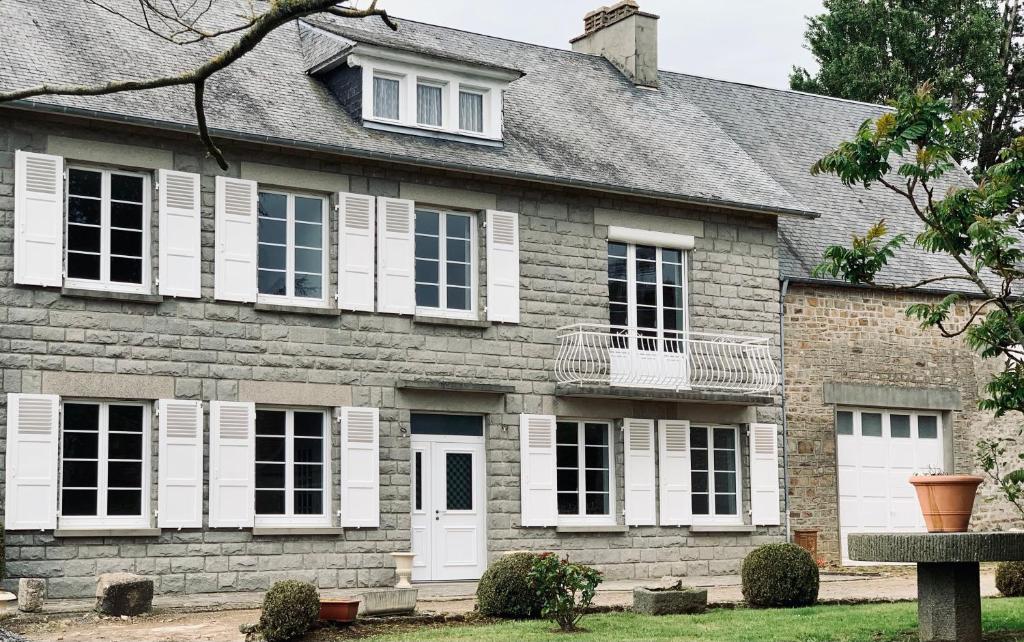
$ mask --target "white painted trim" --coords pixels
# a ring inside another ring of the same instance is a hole
[[[286,407],[257,405],[256,411],[286,412],[284,440],[285,439],[285,513],[280,515],[258,514],[255,508],[255,494],[259,489],[254,480],[254,528],[283,528],[332,527],[332,501],[331,488],[333,484],[332,465],[332,443],[331,438],[334,422],[331,414],[321,408]],[[294,412],[321,413],[323,424],[322,451],[322,513],[317,515],[299,515],[294,513],[294,474],[296,462],[294,458],[294,449],[296,437],[294,430]],[[259,433],[254,433],[254,440],[259,439]],[[292,503],[292,511],[288,510],[288,505]],[[254,449],[254,466],[257,461]]]
[[[295,218],[295,199],[299,197],[319,200],[321,204],[321,298],[301,297],[294,294],[276,295],[259,293],[259,250],[260,240],[257,233],[256,255],[257,303],[263,304],[286,305],[316,308],[329,308],[327,293],[329,286],[328,264],[330,227],[329,206],[329,198],[323,195],[309,192],[279,190],[257,187],[257,204],[261,194],[271,194],[286,197],[286,216],[285,220],[286,236],[285,244],[286,264],[285,269],[286,291],[294,291],[296,242],[296,228],[299,223],[306,223]],[[257,210],[257,228],[259,223],[259,214]]]
[[[478,320],[479,279],[478,236],[479,218],[475,213],[471,212],[416,207],[414,210],[413,235],[414,267],[414,297],[415,295],[415,285],[420,284],[415,279],[415,253],[416,236],[415,219],[422,213],[433,213],[438,215],[438,279],[437,283],[439,307],[416,305],[415,315],[468,320]],[[471,307],[467,310],[447,308],[447,290],[448,286],[447,265],[447,229],[449,216],[461,216],[469,219],[469,256],[470,276],[469,301]]]
[[[681,250],[692,250],[695,246],[695,238],[690,235],[673,234],[669,233],[628,228],[617,226],[608,226],[608,240],[614,242],[656,246],[658,247]]]
[[[558,468],[557,453],[557,423],[576,423],[578,452],[577,467],[578,474],[577,491],[579,498],[578,514],[574,515],[557,514],[557,526],[597,525],[616,525],[616,494],[617,486],[615,445],[617,432],[613,428],[612,422],[608,420],[599,420],[556,418],[555,431],[555,466],[556,478],[555,482],[556,510],[558,490],[557,479]],[[585,447],[585,424],[600,424],[606,427],[608,440],[609,510],[608,515],[589,515],[585,513],[587,486],[586,482]]]
[[[692,514],[692,525],[735,525],[744,523],[743,498],[743,453],[741,441],[743,437],[742,432],[738,425],[691,422],[689,429],[691,438],[687,445],[690,457],[691,467],[691,478],[694,471],[692,463],[694,446],[692,442],[692,431],[696,428],[703,429],[707,435],[707,454],[708,466],[706,472],[708,476],[708,514]],[[725,514],[719,515],[715,513],[714,497],[715,493],[715,475],[717,471],[714,465],[714,429],[732,429],[734,436],[734,446],[736,482],[736,514]],[[694,492],[691,486],[690,493],[691,499]]]

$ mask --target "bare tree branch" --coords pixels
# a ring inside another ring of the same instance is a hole
[[[208,130],[203,101],[206,81],[213,75],[229,66],[251,51],[273,31],[295,19],[318,13],[325,13],[346,18],[379,17],[390,29],[397,30],[397,25],[383,9],[378,9],[376,0],[364,9],[344,5],[352,0],[276,0],[262,13],[251,12],[242,24],[215,31],[204,31],[197,26],[198,19],[207,12],[212,4],[211,0],[195,15],[189,16],[189,12],[197,5],[195,0],[181,14],[172,2],[173,14],[155,6],[153,0],[139,0],[143,16],[141,20],[126,16],[96,0],[86,0],[94,5],[124,18],[133,24],[170,42],[185,45],[234,33],[242,34],[230,46],[193,68],[180,73],[139,80],[121,80],[92,85],[82,84],[43,84],[0,93],[0,103],[9,102],[47,95],[80,96],[95,96],[176,86],[193,85],[195,93],[195,104],[198,133],[210,154],[223,169],[227,164],[220,150],[213,141]],[[172,34],[162,34],[151,24],[148,12],[152,12],[155,17],[175,26]],[[189,40],[178,40],[182,34],[192,34]]]

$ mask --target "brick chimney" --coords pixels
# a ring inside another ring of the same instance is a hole
[[[603,56],[613,64],[635,85],[656,88],[658,84],[657,61],[657,15],[641,12],[635,0],[622,0],[609,7],[602,7],[584,15],[584,34],[571,40],[572,49],[577,52]]]

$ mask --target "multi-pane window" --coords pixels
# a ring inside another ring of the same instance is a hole
[[[610,439],[610,425],[605,422],[569,421],[557,421],[556,428],[557,505],[559,516],[607,517],[611,515],[612,494],[611,489],[611,473],[612,451]]]
[[[697,516],[720,516],[739,517],[740,498],[738,466],[739,454],[737,428],[733,426],[691,426],[690,431],[691,498],[692,515]]]
[[[438,127],[442,125],[443,86],[438,84],[426,83],[421,82],[417,84],[417,123],[423,125]]]
[[[329,497],[325,491],[329,486],[329,437],[325,412],[319,411],[257,409],[255,424],[255,512],[259,523],[295,523],[329,523],[328,509]]]
[[[373,76],[373,113],[375,117],[393,120],[400,120],[400,79],[380,76]]]
[[[939,416],[935,413],[926,413],[909,411],[865,410],[839,410],[836,414],[836,431],[838,435],[881,438],[931,440],[938,440],[940,431]]]
[[[265,297],[274,297],[278,300],[297,303],[318,304],[324,302],[325,282],[325,222],[326,200],[321,197],[261,191],[259,195],[258,224],[258,292]]]
[[[628,347],[643,350],[681,351],[686,327],[685,253],[681,250],[615,242],[608,242],[609,323],[617,334],[628,335],[628,341],[624,336],[617,347]]]
[[[471,91],[460,90],[459,95],[459,130],[475,132],[483,132],[484,127],[483,118],[483,94]]]
[[[63,404],[63,420],[61,450],[61,490],[60,509],[61,521],[66,525],[101,525],[148,526],[148,460],[149,424],[147,406],[142,404],[68,401]]]
[[[142,175],[115,171],[80,168],[69,168],[67,191],[67,276],[71,285],[128,291],[142,291],[148,283],[149,258],[147,250],[149,197],[148,178]]]
[[[474,312],[475,288],[473,276],[474,246],[474,217],[469,214],[417,209],[415,224],[415,294],[417,307],[458,316],[469,316]]]

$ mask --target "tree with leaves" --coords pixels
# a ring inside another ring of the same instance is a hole
[[[959,269],[913,283],[879,285],[908,292],[928,284],[956,282],[963,293],[951,293],[940,300],[911,304],[905,312],[925,329],[939,332],[946,338],[962,337],[967,346],[986,358],[1000,358],[1005,365],[986,383],[986,395],[978,405],[999,417],[1011,412],[1024,413],[1024,262],[1024,137],[1018,137],[998,153],[996,162],[983,171],[976,186],[950,175],[959,172],[954,155],[963,133],[976,125],[977,112],[955,112],[947,100],[936,97],[931,87],[926,85],[896,100],[895,109],[863,124],[852,139],[842,143],[812,166],[812,174],[835,174],[845,185],[887,189],[900,196],[921,222],[921,231],[911,243],[922,250],[952,258]],[[882,220],[860,237],[855,236],[850,247],[829,246],[814,275],[836,277],[855,284],[875,284],[876,276],[907,243],[906,235],[890,236]],[[1010,502],[1024,513],[1024,469],[1015,467],[1010,438],[978,442],[979,462]],[[966,321],[954,316],[957,306],[967,306]],[[939,184],[959,184],[942,193]]]
[[[94,84],[41,84],[9,91],[0,91],[0,104],[45,95],[94,96],[178,86],[193,87],[197,132],[205,147],[223,170],[228,168],[228,163],[210,135],[205,114],[204,95],[206,85],[220,71],[230,66],[251,51],[272,32],[296,19],[316,14],[332,15],[347,18],[379,17],[390,29],[397,30],[398,26],[374,0],[365,9],[358,8],[356,0],[251,0],[237,3],[243,10],[232,25],[211,25],[207,18],[214,3],[227,0],[80,0],[116,17],[128,25],[177,46],[188,47],[207,42],[226,43],[216,53],[192,68],[169,75],[127,80],[113,78]]]
[[[874,103],[889,103],[926,82],[957,111],[976,108],[980,114],[970,131],[963,132],[952,148],[953,157],[981,172],[998,161],[999,150],[1009,145],[1021,131],[1024,102],[1024,22],[1020,13],[1020,0],[824,0],[825,14],[808,18],[807,45],[821,67],[816,74],[795,66],[790,77],[791,89]]]

